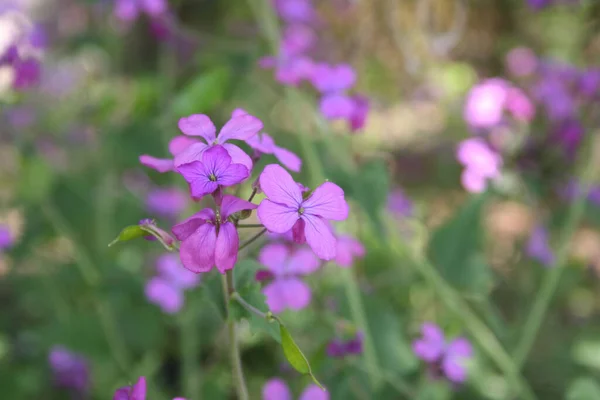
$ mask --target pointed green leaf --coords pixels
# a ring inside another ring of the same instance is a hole
[[[281,344],[287,360],[298,372],[309,375],[315,384],[325,391],[325,389],[316,378],[312,372],[310,365],[307,359],[295,342],[286,327],[279,321],[280,325]]]
[[[126,241],[142,237],[147,235],[147,232],[142,229],[139,225],[131,225],[133,226],[128,226],[123,229],[120,233],[108,246],[110,247],[119,242]]]

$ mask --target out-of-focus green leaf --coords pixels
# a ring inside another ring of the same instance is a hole
[[[482,294],[488,291],[491,273],[489,267],[482,256],[480,249],[483,237],[483,230],[481,224],[481,215],[486,202],[487,194],[471,197],[453,217],[432,234],[428,247],[429,257],[445,279],[460,290],[468,292]]]
[[[323,387],[313,374],[309,363],[307,359],[295,342],[286,327],[280,322],[281,344],[286,358],[293,367],[299,372],[306,375],[309,375],[315,384],[324,389]]]
[[[202,113],[207,112],[223,101],[230,86],[231,76],[231,71],[226,67],[216,67],[204,73],[203,73],[187,84],[175,98],[172,105],[172,113],[176,116],[180,117],[195,113]]]
[[[581,340],[576,343],[573,349],[573,354],[572,356],[575,362],[582,365],[600,370],[600,341],[596,340]]]
[[[119,242],[127,241],[138,238],[148,235],[148,233],[143,230],[139,225],[132,225],[124,228],[120,233],[108,246],[110,247]]]
[[[590,377],[581,377],[573,381],[569,387],[566,396],[566,400],[600,400],[600,385],[597,380]]]

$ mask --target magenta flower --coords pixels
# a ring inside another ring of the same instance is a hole
[[[167,217],[176,217],[184,211],[188,203],[188,196],[185,192],[175,188],[169,188],[165,189],[159,188],[154,188],[146,195],[146,208],[149,213]]]
[[[354,70],[350,65],[346,64],[332,65],[322,63],[315,66],[312,72],[311,81],[314,87],[323,94],[339,93],[349,89],[356,83],[356,74]]]
[[[316,12],[311,1],[312,0],[273,0],[275,8],[279,16],[285,21],[289,23],[308,23],[314,21],[316,17]]]
[[[197,142],[188,147],[182,152],[176,155],[175,160],[175,166],[177,166],[199,160],[205,151],[217,145],[221,145],[227,152],[231,158],[233,164],[242,164],[250,171],[252,168],[252,160],[241,148],[227,142],[231,140],[240,140],[244,141],[249,139],[258,133],[263,127],[263,123],[257,118],[249,114],[239,115],[231,118],[222,128],[217,137],[216,132],[216,128],[208,116],[201,114],[194,114],[188,117],[180,118],[178,125],[179,129],[186,135],[191,136],[198,136],[204,139],[206,143]]]
[[[370,108],[368,99],[364,96],[358,95],[352,96],[353,104],[353,108],[352,112],[349,117],[350,127],[353,132],[360,130],[363,128],[366,122],[368,114]]]
[[[548,240],[548,231],[541,225],[535,227],[526,245],[526,252],[529,257],[539,262],[543,265],[547,267],[554,265],[555,257]]]
[[[476,128],[490,128],[500,123],[503,115],[507,92],[508,85],[504,80],[497,78],[493,78],[484,81],[472,88],[467,96],[466,104],[464,108],[463,117],[468,124]]]
[[[342,267],[348,267],[352,266],[355,258],[360,258],[364,257],[365,253],[365,249],[361,242],[354,238],[348,235],[338,235],[337,238],[337,244],[335,260],[336,264]]]
[[[222,273],[233,268],[237,259],[239,243],[238,233],[233,223],[227,218],[238,211],[257,209],[256,205],[231,195],[223,195],[220,214],[215,214],[214,210],[207,208],[200,211],[172,228],[174,235],[182,242],[180,248],[180,257],[184,267],[195,273],[208,272],[215,266]]]
[[[462,173],[461,180],[464,188],[468,191],[474,193],[478,193],[482,192],[486,189],[488,180],[496,178],[500,176],[500,169],[502,165],[502,159],[499,154],[492,150],[482,138],[471,138],[463,141],[459,144],[457,151],[457,159],[465,168]]]
[[[140,163],[161,173],[175,170],[174,159],[164,159],[158,158],[148,155],[143,155],[139,157]],[[187,147],[199,141],[183,136],[177,136],[169,142],[169,151],[174,157],[185,150]]]
[[[257,209],[258,218],[269,231],[277,233],[284,233],[293,228],[294,237],[297,242],[302,242],[306,241],[318,257],[325,260],[332,260],[336,254],[336,240],[327,224],[327,220],[345,220],[348,215],[348,205],[345,200],[343,190],[334,183],[326,182],[316,188],[308,198],[304,199],[300,188],[287,171],[278,165],[272,164],[266,166],[260,177],[260,186],[268,198],[262,201]]]
[[[147,390],[146,386],[146,379],[142,375],[134,385],[130,386],[123,387],[116,390],[113,397],[113,400],[146,400],[146,394]]]
[[[324,117],[329,120],[344,119],[349,119],[354,111],[355,104],[351,98],[344,94],[334,93],[326,95],[321,98],[319,108]]]
[[[362,353],[363,349],[363,336],[364,336],[361,332],[357,332],[353,338],[347,340],[337,339],[337,338],[330,341],[327,346],[326,350],[327,356],[335,358],[342,358],[348,355],[357,355]]]
[[[292,400],[292,395],[290,390],[286,383],[281,378],[273,378],[266,382],[262,390],[262,400]],[[329,393],[319,388],[318,386],[312,384],[307,386],[300,396],[298,400],[329,400]]]
[[[142,12],[147,14],[152,17],[158,16],[164,13],[167,9],[168,5],[166,0],[115,0],[115,7],[114,12],[116,17],[121,20],[129,22],[135,20]]]
[[[183,306],[184,300],[184,291],[197,286],[200,281],[199,275],[193,273],[183,267],[178,257],[173,254],[165,254],[158,258],[157,263],[157,269],[159,274],[148,281],[145,288],[145,294],[149,301],[159,306],[165,313],[172,314],[179,312]]]
[[[535,113],[535,107],[533,103],[521,89],[515,88],[510,88],[507,92],[505,107],[515,119],[524,122],[530,122],[533,120]]]
[[[49,353],[48,360],[53,373],[54,382],[56,386],[72,390],[80,394],[87,392],[90,386],[90,374],[88,362],[85,358],[68,350],[61,346],[54,346]]]
[[[14,239],[12,234],[11,231],[7,225],[4,225],[0,224],[0,250],[6,249],[10,247],[14,244]]]
[[[460,337],[448,342],[446,340],[443,331],[436,325],[432,323],[424,323],[421,329],[422,337],[414,341],[412,345],[415,355],[429,364],[432,368],[432,372],[440,371],[451,381],[457,383],[461,383],[465,381],[467,377],[467,370],[465,366],[465,362],[472,357],[472,349],[471,345],[467,339]]]
[[[310,58],[303,56],[287,55],[284,50],[280,50],[280,54],[276,57],[264,57],[259,60],[259,66],[264,69],[275,68],[275,78],[280,84],[291,86],[298,86],[301,82],[310,78],[314,67],[314,63]]]
[[[274,280],[263,288],[263,293],[266,297],[266,302],[270,310],[274,313],[279,313],[288,308],[294,310],[300,310],[306,307],[310,303],[311,297],[311,289],[298,277],[312,273],[318,269],[320,265],[319,261],[309,249],[303,248],[292,251],[285,245],[276,243],[272,243],[264,247],[259,254],[259,262],[267,267]]]
[[[225,187],[235,185],[249,177],[249,170],[245,165],[232,163],[232,159],[223,146],[216,145],[201,153],[201,161],[194,161],[184,164],[180,164],[176,169],[190,185],[190,189],[191,193],[194,198],[200,198],[208,194],[215,192],[220,186]]]
[[[303,54],[311,48],[316,40],[316,36],[313,30],[304,25],[296,24],[286,27],[282,35],[281,50],[282,54],[289,56],[295,56]]]

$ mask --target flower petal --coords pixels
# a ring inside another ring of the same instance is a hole
[[[219,133],[218,140],[221,145],[229,140],[245,140],[255,135],[263,128],[263,123],[257,118],[248,114],[244,114],[231,118],[222,128]]]
[[[311,384],[303,391],[298,400],[329,400],[330,398],[329,392],[322,389],[317,386],[318,385]]]
[[[442,369],[447,378],[451,381],[457,383],[461,383],[465,381],[467,377],[467,371],[465,367],[462,363],[463,360],[448,356],[445,356],[442,362]]]
[[[196,213],[178,224],[172,227],[172,231],[175,236],[178,240],[182,241],[186,239],[191,235],[202,225],[207,221],[215,218],[214,212],[211,208],[206,208]]]
[[[189,163],[180,165],[176,168],[177,172],[181,174],[186,181],[190,184],[197,180],[202,179],[204,180],[208,178],[209,171],[207,171],[205,166],[202,162],[198,161],[194,161]]]
[[[287,272],[291,274],[295,274],[302,275],[310,274],[316,271],[320,266],[320,261],[310,249],[306,248],[300,248],[293,253],[290,258],[287,264]]]
[[[344,119],[350,119],[354,110],[354,103],[350,97],[344,94],[333,93],[325,96],[321,98],[319,108],[324,117],[329,120]]]
[[[249,171],[247,167],[241,164],[230,164],[227,169],[221,172],[218,176],[217,183],[222,186],[232,186],[242,182],[249,177]]]
[[[174,163],[172,159],[162,159],[158,158],[148,155],[141,155],[139,158],[140,163],[145,166],[153,169],[157,171],[162,173],[174,170]]]
[[[339,266],[344,267],[350,267],[353,263],[355,257],[362,257],[365,253],[365,249],[363,245],[357,240],[350,236],[345,235],[337,236],[337,241],[336,262]]]
[[[292,400],[292,396],[290,391],[287,385],[283,380],[278,378],[270,379],[263,387],[262,392],[262,400]]]
[[[219,186],[218,183],[210,180],[206,176],[195,181],[190,184],[190,190],[192,197],[196,200],[200,199],[206,195],[211,194],[217,190]]]
[[[237,260],[239,244],[239,239],[237,231],[233,223],[229,222],[221,224],[216,243],[215,252],[215,263],[217,268],[222,274],[233,268]]]
[[[203,114],[194,114],[187,117],[184,117],[179,120],[178,125],[179,129],[185,134],[191,136],[200,136],[204,138],[210,146],[215,141],[216,137],[216,128],[208,116]]]
[[[300,172],[302,164],[302,160],[294,153],[282,147],[274,146],[274,150],[273,153],[280,163],[290,170],[296,172]]]
[[[305,222],[304,232],[306,239],[306,241],[318,257],[324,260],[330,260],[334,258],[336,254],[336,240],[329,227],[321,217],[304,214],[301,219]]]
[[[230,143],[226,143],[222,145],[227,151],[232,160],[231,163],[234,164],[241,164],[247,167],[248,170],[251,171],[253,167],[253,163],[251,157],[246,154],[242,149],[235,145]]]
[[[130,400],[145,400],[146,398],[146,380],[144,376],[141,376],[138,380],[133,386],[130,398]]]
[[[270,311],[276,314],[281,312],[287,308],[287,300],[284,293],[285,287],[282,279],[275,279],[274,281],[267,285],[262,289],[262,293],[265,295],[266,299],[265,301]]]
[[[148,281],[145,287],[145,294],[149,301],[161,307],[161,308],[165,313],[172,314],[177,313],[183,305],[184,299],[182,290],[171,284],[161,277],[155,277]]]
[[[178,155],[186,149],[191,145],[199,141],[186,136],[180,135],[173,138],[169,143],[169,152],[174,156]]]
[[[311,290],[309,286],[301,280],[297,278],[286,278],[281,286],[286,300],[287,307],[297,311],[307,307],[310,303],[311,299]]]
[[[326,182],[315,189],[315,190],[312,194],[302,205],[305,210],[305,214],[316,215],[326,219],[337,220],[344,220],[347,218],[349,210],[348,205],[344,197],[344,191],[336,184],[330,182]]]
[[[226,219],[229,216],[237,212],[244,210],[251,210],[255,209],[259,206],[257,205],[232,195],[224,195],[222,200],[221,207],[221,215],[222,219]]]
[[[288,172],[280,166],[276,164],[271,164],[266,166],[260,176],[260,187],[269,199],[274,202],[298,209],[302,201],[302,194],[299,187]]]
[[[195,273],[207,272],[211,270],[215,263],[215,250],[217,238],[215,225],[209,224],[203,224],[191,235],[181,243],[180,250],[180,257],[184,267]]]
[[[258,207],[257,212],[258,219],[269,231],[277,233],[283,233],[291,229],[299,218],[297,210],[271,201],[268,199],[264,199]]]
[[[225,148],[221,146],[216,145],[208,148],[202,155],[202,161],[209,175],[213,173],[217,179],[221,174],[225,172],[231,163],[231,158]]]
[[[288,247],[286,245],[279,243],[270,243],[263,247],[260,252],[258,258],[259,262],[268,268],[273,274],[281,276],[285,274],[285,268],[289,253]]]
[[[197,142],[190,145],[184,150],[180,153],[177,154],[174,158],[174,163],[175,167],[196,161],[201,161],[203,153],[210,147],[205,144],[200,142]]]
[[[472,347],[470,343],[466,338],[462,337],[458,337],[450,342],[447,348],[446,353],[454,357],[467,358],[471,358],[473,351]]]

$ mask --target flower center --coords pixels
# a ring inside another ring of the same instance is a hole
[[[213,173],[209,175],[209,180],[213,182],[216,182],[217,180],[217,178],[215,174]]]
[[[302,207],[301,206],[298,210],[298,214],[301,215],[305,212],[305,209]]]

